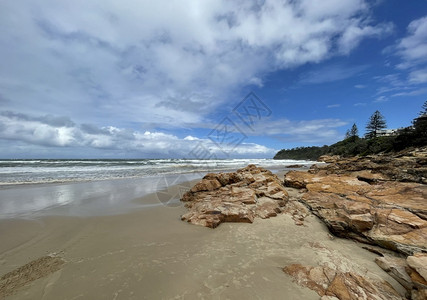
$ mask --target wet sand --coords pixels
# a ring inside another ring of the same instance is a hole
[[[172,203],[168,206],[153,206],[118,215],[85,217],[86,218],[58,216],[43,217],[33,220],[0,220],[0,277],[12,271],[28,272],[32,265],[18,269],[35,260],[34,267],[46,272],[40,277],[9,288],[7,299],[234,299],[238,298],[257,299],[320,299],[315,292],[297,285],[281,270],[284,266],[294,263],[309,265],[331,263],[339,258],[346,264],[356,264],[361,272],[372,277],[378,276],[385,279],[402,291],[401,287],[373,262],[376,255],[363,249],[354,242],[336,238],[332,240],[325,226],[313,216],[307,218],[304,226],[296,226],[290,216],[285,214],[266,220],[256,219],[253,224],[224,223],[214,230],[181,222],[180,217],[186,209],[178,203]],[[146,195],[136,201],[143,203],[158,203],[158,195]],[[55,268],[51,267],[52,262],[42,258],[50,255],[60,258],[61,262],[56,261]],[[166,191],[172,195],[179,191],[179,186]],[[8,280],[3,278],[0,286]],[[26,278],[29,274],[20,274]]]

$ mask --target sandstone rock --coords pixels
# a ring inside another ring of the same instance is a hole
[[[427,287],[427,282],[423,276],[418,272],[425,273],[426,266],[424,260],[427,254],[422,253],[418,253],[413,256],[406,258],[387,256],[382,257],[375,260],[378,265],[390,275],[398,281],[402,286],[406,288],[413,299],[425,299]]]
[[[303,266],[299,264],[295,264],[284,267],[283,271],[294,278],[297,284],[307,287],[315,291],[324,299],[366,299],[402,299],[398,292],[386,281],[371,278],[367,278],[356,273],[350,272],[341,272],[325,266],[318,266],[314,267],[308,266]]]
[[[313,175],[305,172],[297,171],[290,171],[288,172],[287,172],[285,177],[284,180],[284,186],[286,186],[301,189],[301,188],[305,188],[307,183],[309,183],[314,180]]]
[[[427,222],[424,217],[427,213],[425,202],[427,198],[427,188],[424,184],[401,182],[381,181],[369,184],[350,174],[336,174],[312,173],[297,171],[290,171],[285,176],[283,185],[307,190],[301,199],[312,211],[316,215],[321,218],[333,233],[339,236],[352,238],[362,242],[374,244],[409,255],[418,252],[427,251]]]
[[[219,181],[215,179],[205,179],[205,178],[191,188],[191,190],[193,193],[201,191],[212,191],[217,189],[221,187],[221,185]]]
[[[416,270],[424,279],[425,280],[427,280],[427,254],[425,253],[417,253],[412,256],[407,257],[407,262],[409,266]]]
[[[368,183],[373,183],[377,182],[390,180],[391,179],[387,176],[380,173],[374,173],[370,170],[363,170],[359,171],[351,172],[350,174],[358,179],[358,180],[367,182]]]
[[[232,173],[208,174],[199,182],[192,187],[191,190],[184,194],[181,201],[186,202],[185,206],[189,211],[185,214],[181,216],[182,220],[198,225],[214,228],[223,222],[243,222],[252,223],[255,217],[264,218],[273,217],[282,212],[282,207],[284,207],[288,200],[288,195],[279,178],[268,170],[251,165]]]
[[[339,159],[340,159],[340,156],[336,155],[331,156],[327,155],[323,155],[318,158],[318,161],[323,162],[329,163],[334,162]]]
[[[407,266],[406,260],[403,258],[388,256],[380,257],[375,259],[375,262],[385,271],[391,276],[395,279],[404,287],[408,290],[412,290],[413,286],[413,283],[411,279],[406,270]]]
[[[332,296],[323,296],[322,295],[321,300],[339,300],[339,298]]]
[[[386,180],[423,183],[427,184],[427,148],[425,147],[412,151],[406,150],[396,154],[384,154],[372,155],[364,157],[360,157],[342,158],[338,156],[321,156],[318,160],[329,164],[324,166],[312,165],[312,172],[317,173],[321,170],[329,174],[347,174],[353,172],[357,176],[356,172],[361,172],[359,175],[362,180],[373,181]]]
[[[426,300],[427,298],[427,289],[417,290],[413,289],[415,290],[412,290],[411,297],[412,300]]]

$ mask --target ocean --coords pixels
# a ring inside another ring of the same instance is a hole
[[[0,160],[0,185],[4,186],[20,184],[51,183],[70,182],[93,181],[113,179],[132,178],[149,177],[163,175],[198,173],[203,173],[233,170],[244,167],[249,164],[254,164],[272,170],[283,168],[288,165],[297,164],[310,165],[314,162],[306,161],[262,159],[234,159],[212,160],[167,159],[135,159],[129,160],[115,159],[44,159],[42,160]]]
[[[310,166],[313,162],[305,161],[262,159],[193,160],[183,159],[152,159],[130,160],[104,159],[75,160],[50,159],[46,160],[0,160],[0,219],[28,218],[32,219],[45,216],[71,216],[84,217],[108,215],[112,215],[155,206],[174,207],[181,205],[180,200],[182,193],[190,189],[190,181],[201,179],[207,172],[232,171],[253,164],[264,167],[274,172],[286,170],[287,166],[296,164]],[[146,195],[153,195],[150,201],[140,199]],[[174,191],[174,186],[179,188]]]

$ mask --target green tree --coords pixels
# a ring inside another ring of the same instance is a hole
[[[422,114],[417,118],[413,121],[413,129],[414,127],[413,134],[414,135],[412,143],[416,146],[423,146],[427,145],[427,112],[424,112],[426,113]],[[425,111],[427,108],[426,102],[423,107]]]
[[[366,126],[366,132],[365,136],[369,139],[376,138],[377,136],[378,131],[386,128],[386,123],[385,119],[378,110],[374,112],[374,113],[370,118]]]
[[[419,114],[420,117],[427,114],[427,100],[426,100],[423,105],[422,108],[422,109]]]
[[[350,132],[350,130],[347,130],[345,135],[345,139],[347,139],[351,137]]]
[[[354,137],[359,135],[358,133],[358,129],[355,123],[352,126],[352,127],[349,133],[350,137]]]
[[[415,147],[422,146],[427,146],[427,101],[425,101],[420,112],[418,117],[413,120],[412,121],[413,126],[405,128],[399,131],[399,133],[395,140],[394,147],[395,150],[399,151],[408,147],[415,146]]]

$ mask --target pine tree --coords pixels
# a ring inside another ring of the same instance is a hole
[[[422,107],[422,110],[419,117],[413,120],[413,127],[414,129],[413,134],[414,132],[413,143],[417,146],[423,146],[427,145],[427,101],[425,101]]]
[[[355,123],[352,126],[351,131],[350,129],[349,136],[351,137],[355,137],[357,136],[358,138],[358,129]]]
[[[378,110],[374,112],[374,114],[370,117],[369,121],[366,126],[366,132],[365,136],[369,139],[377,137],[377,135],[378,131],[386,128],[386,122],[384,118]]]
[[[350,130],[347,130],[345,135],[345,139],[347,139],[351,137],[350,132]]]
[[[427,114],[427,100],[426,100],[423,105],[422,107],[422,111],[420,111],[419,116],[422,116]]]

